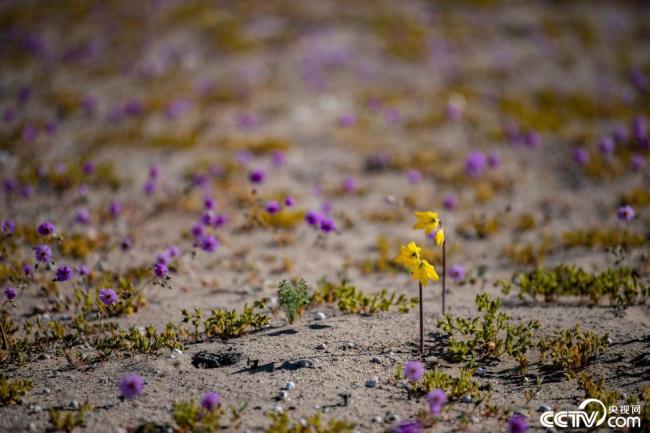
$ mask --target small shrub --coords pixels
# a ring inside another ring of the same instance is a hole
[[[550,358],[552,363],[555,368],[566,372],[569,377],[574,377],[577,372],[585,368],[600,353],[605,351],[608,346],[607,340],[608,338],[607,334],[602,336],[590,331],[583,332],[578,324],[573,328],[560,330],[555,335],[544,338],[538,344],[542,360]]]
[[[207,433],[212,433],[220,430],[220,421],[223,414],[223,410],[220,406],[210,411],[193,401],[178,402],[173,409],[173,419],[177,426],[175,431],[180,432]]]
[[[286,280],[281,281],[279,285],[278,296],[278,303],[285,313],[288,321],[290,324],[303,314],[305,308],[310,305],[310,300],[306,283],[304,279],[300,279],[296,285],[293,283]]]
[[[389,311],[392,307],[396,307],[400,313],[404,313],[418,305],[418,298],[408,298],[403,294],[398,295],[395,291],[390,293],[385,289],[378,293],[368,295],[344,281],[338,284],[332,283],[324,278],[318,281],[318,290],[312,296],[311,301],[312,305],[317,305],[323,303],[336,303],[341,312],[356,314],[366,314],[371,315],[381,311]]]
[[[355,424],[343,420],[331,419],[325,424],[322,420],[319,413],[309,416],[298,422],[292,423],[287,413],[272,413],[268,415],[271,421],[271,425],[266,429],[265,433],[350,433],[354,430]]]
[[[76,428],[81,427],[85,427],[85,414],[93,407],[87,402],[80,406],[78,410],[61,410],[53,408],[49,410],[49,424],[48,431],[63,431],[67,433],[71,432]]]
[[[21,403],[21,398],[29,392],[33,388],[33,384],[30,380],[16,379],[9,379],[4,373],[0,372],[0,405],[5,406],[13,403],[17,404]]]

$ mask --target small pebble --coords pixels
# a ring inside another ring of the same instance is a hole
[[[326,346],[322,343],[321,343],[315,347],[317,348],[315,349],[320,350],[325,350],[326,348]]]
[[[286,383],[284,389],[287,390],[291,390],[295,388],[295,383],[292,381],[290,381]]]
[[[378,378],[376,377],[372,377],[365,382],[365,386],[369,388],[373,388],[377,386],[378,382]]]
[[[176,348],[172,349],[172,352],[176,354],[180,354],[184,353],[180,350],[181,349]]]
[[[462,398],[462,402],[465,403],[471,403],[472,401],[472,397],[470,395],[466,395]]]
[[[371,362],[377,364],[381,364],[381,358],[377,356],[374,356],[371,360]]]
[[[372,418],[372,422],[375,423],[382,423],[383,420],[382,417],[378,416],[376,416]]]
[[[300,367],[303,368],[312,368],[314,365],[312,361],[305,359],[303,359],[298,361]]]
[[[350,341],[348,342],[347,342],[345,347],[346,349],[350,349],[355,347],[355,343]]]
[[[479,418],[475,416],[471,416],[470,418],[470,422],[473,424],[478,424],[479,422]]]
[[[281,390],[277,397],[278,400],[286,400],[288,399],[288,395],[287,391]]]
[[[487,372],[486,368],[482,367],[478,367],[476,371],[476,374],[479,376],[484,376]]]
[[[39,413],[42,412],[42,407],[38,405],[36,405],[32,407],[32,409],[35,413]]]
[[[542,405],[538,407],[537,411],[541,413],[546,412],[548,412],[552,410],[550,406],[546,405]]]
[[[79,408],[79,402],[75,400],[72,400],[70,404],[70,407],[75,410]]]
[[[314,319],[320,321],[325,319],[326,317],[327,316],[323,313],[319,311],[314,314]]]
[[[387,416],[388,421],[395,422],[401,421],[400,420],[400,416],[396,414],[389,413]]]
[[[274,412],[278,413],[282,413],[284,410],[282,406],[280,405],[275,405],[273,409],[274,411]]]
[[[34,422],[30,422],[29,425],[29,430],[32,431],[37,431],[37,427],[35,423]]]

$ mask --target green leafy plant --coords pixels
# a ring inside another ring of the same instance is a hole
[[[380,292],[369,295],[357,289],[344,280],[337,284],[331,282],[324,278],[318,281],[318,290],[311,296],[311,305],[317,305],[323,303],[336,303],[341,311],[346,313],[361,314],[374,314],[380,311],[389,311],[392,307],[396,307],[400,313],[404,313],[418,305],[418,298],[408,298],[402,294],[398,295],[395,291],[390,293],[385,289]]]
[[[501,298],[492,299],[487,293],[477,294],[475,302],[478,308],[479,315],[472,318],[455,317],[446,313],[436,324],[447,336],[447,349],[452,358],[459,360],[465,360],[471,363],[477,359],[486,358],[499,359],[506,354],[511,356],[518,360],[521,366],[527,364],[526,351],[533,346],[532,340],[533,330],[539,329],[540,325],[538,321],[530,321],[526,323],[512,323],[511,317],[500,311]]]
[[[48,431],[63,431],[67,433],[71,432],[76,428],[81,427],[85,427],[85,414],[92,409],[91,405],[87,402],[80,406],[78,410],[62,410],[53,408],[48,411],[49,417],[49,422]]]
[[[177,426],[176,432],[211,433],[220,430],[220,421],[223,415],[223,410],[220,406],[210,411],[207,410],[192,400],[190,401],[180,402],[175,405],[173,409],[173,419]]]
[[[622,307],[626,307],[638,303],[646,302],[650,293],[650,284],[644,284],[634,270],[627,268],[618,268],[608,269],[600,273],[592,274],[576,266],[563,264],[553,268],[538,268],[530,272],[515,274],[511,281],[500,280],[496,283],[501,289],[504,294],[508,294],[514,286],[518,288],[520,298],[528,296],[534,299],[541,297],[547,302],[552,302],[563,296],[574,296],[588,299],[592,304],[598,304],[602,299],[606,299],[612,304]]]
[[[305,308],[310,305],[310,300],[306,283],[304,279],[300,279],[296,284],[286,280],[282,280],[279,285],[278,296],[278,303],[285,313],[288,321],[290,324],[303,314]]]
[[[0,372],[0,405],[5,406],[13,403],[17,404],[21,402],[22,397],[28,393],[33,388],[33,384],[31,381],[22,379],[9,379],[4,373]]]
[[[204,319],[201,309],[195,309],[194,314],[190,313],[186,310],[182,310],[183,318],[183,323],[191,323],[194,329],[195,338],[199,337],[199,328],[202,323],[203,331],[206,337],[217,337],[225,339],[238,337],[242,335],[250,329],[259,329],[269,324],[269,317],[261,313],[256,312],[255,309],[263,305],[263,303],[256,303],[255,307],[244,306],[240,313],[236,310],[216,309],[212,310],[211,315]]]
[[[288,414],[283,413],[272,413],[268,415],[271,421],[271,425],[266,429],[266,433],[350,433],[354,430],[355,424],[342,420],[334,419],[330,419],[327,423],[323,422],[319,413],[309,416],[298,422],[291,422]]]
[[[616,404],[620,400],[621,396],[619,392],[615,390],[606,390],[604,379],[597,380],[590,374],[586,372],[580,372],[577,377],[577,382],[579,386],[585,393],[585,398],[594,398],[599,400],[604,403],[606,407],[610,407]],[[601,408],[597,405],[599,410]]]
[[[539,341],[538,346],[542,360],[550,359],[555,368],[566,372],[568,377],[574,377],[577,372],[583,369],[592,362],[598,354],[604,352],[608,346],[607,342],[608,338],[607,334],[601,336],[593,332],[589,331],[583,332],[577,324],[574,328],[561,330],[552,336],[549,336]]]
[[[456,378],[438,369],[426,371],[422,379],[417,382],[410,382],[411,391],[418,395],[422,395],[434,389],[439,388],[445,391],[450,399],[454,400],[462,398],[469,395],[473,398],[480,397],[479,384],[472,380],[474,373],[474,369],[469,368],[465,368],[460,370],[460,375]],[[395,376],[397,380],[403,379],[403,367],[399,365]]]

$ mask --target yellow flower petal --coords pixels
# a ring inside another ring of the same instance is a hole
[[[400,255],[394,260],[398,263],[401,264],[411,270],[419,262],[420,258],[420,254],[421,248],[416,245],[412,240],[408,245],[401,247]]]
[[[444,230],[441,228],[436,232],[435,237],[435,242],[437,246],[441,246],[444,242],[445,241],[445,237]]]
[[[439,277],[435,270],[434,266],[424,259],[421,259],[412,270],[412,278],[419,281],[423,286],[427,285],[429,281],[438,281]]]
[[[415,229],[423,229],[427,235],[431,233],[438,228],[440,222],[438,213],[430,211],[424,212],[414,212],[418,220],[413,227]]]

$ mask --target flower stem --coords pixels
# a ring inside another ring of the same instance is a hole
[[[446,286],[446,239],[442,244],[442,313],[444,316],[446,310],[445,306]]]
[[[423,283],[419,282],[419,329],[420,333],[419,348],[419,352],[422,356],[424,349],[423,325],[423,305],[422,284]]]

